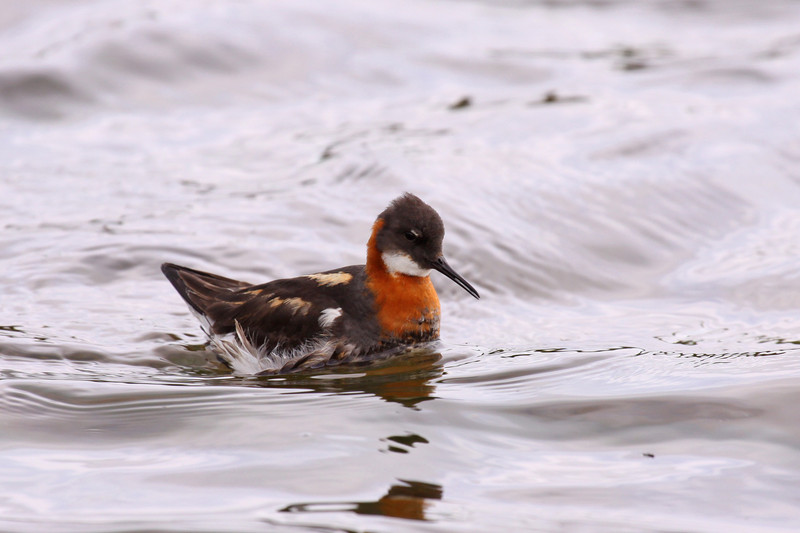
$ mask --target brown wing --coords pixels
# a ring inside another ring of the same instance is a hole
[[[336,302],[347,302],[349,292],[355,289],[350,283],[343,283],[333,286],[322,284],[312,276],[278,280],[259,285],[254,285],[171,264],[164,264],[162,270],[191,308],[206,318],[215,334],[225,334],[235,331],[236,321],[241,325],[249,340],[256,345],[271,349],[277,346],[292,349],[323,332],[318,318],[325,309],[344,307]],[[349,279],[363,271],[363,266],[341,268],[350,274]]]
[[[207,314],[207,309],[216,302],[221,295],[240,289],[251,286],[250,283],[239,281],[213,274],[169,263],[163,263],[161,270],[187,304],[195,311],[203,315]]]

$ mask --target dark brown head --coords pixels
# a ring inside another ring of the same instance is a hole
[[[444,274],[476,298],[480,298],[477,291],[448,265],[442,253],[442,243],[445,230],[441,218],[434,209],[413,194],[406,193],[393,201],[377,218],[369,245],[375,248],[369,252],[380,257],[387,271],[392,274],[402,274],[410,276],[428,276],[432,269]]]

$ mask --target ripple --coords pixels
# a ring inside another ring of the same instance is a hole
[[[34,119],[54,119],[62,117],[66,108],[73,107],[79,104],[90,104],[93,99],[90,93],[70,79],[68,75],[49,69],[44,69],[37,71],[0,71],[0,106],[7,111]]]
[[[797,521],[799,351],[796,302],[800,191],[797,171],[798,7],[797,2],[505,2],[340,2],[334,11],[310,2],[143,2],[102,1],[0,6],[0,173],[0,363],[1,530],[190,530],[420,530],[494,531],[499,523],[509,530],[683,530],[790,529]],[[448,229],[444,247],[450,263],[482,292],[478,303],[441,276],[435,279],[442,307],[442,350],[372,366],[266,378],[236,378],[214,364],[201,330],[157,269],[162,261],[173,261],[242,279],[267,280],[361,262],[374,216],[405,189],[417,193],[439,211]]]

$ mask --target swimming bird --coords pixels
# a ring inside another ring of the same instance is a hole
[[[245,374],[283,373],[380,359],[411,345],[438,340],[440,328],[440,302],[429,276],[432,270],[441,272],[477,299],[480,295],[469,283],[449,266],[442,253],[444,225],[437,212],[415,195],[407,193],[392,201],[377,217],[367,244],[366,264],[349,266],[293,278],[276,280],[256,285],[169,263],[162,264],[162,271],[200,321],[220,359],[235,371]]]

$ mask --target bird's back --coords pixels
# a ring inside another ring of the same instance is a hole
[[[256,285],[168,263],[162,266],[162,271],[203,324],[207,334],[213,338],[235,333],[238,328],[246,335],[247,341],[265,353],[277,350],[296,351],[321,339],[332,340],[345,337],[361,352],[365,352],[378,342],[379,332],[374,316],[374,301],[365,284],[364,265],[357,265],[305,276],[276,280]]]

